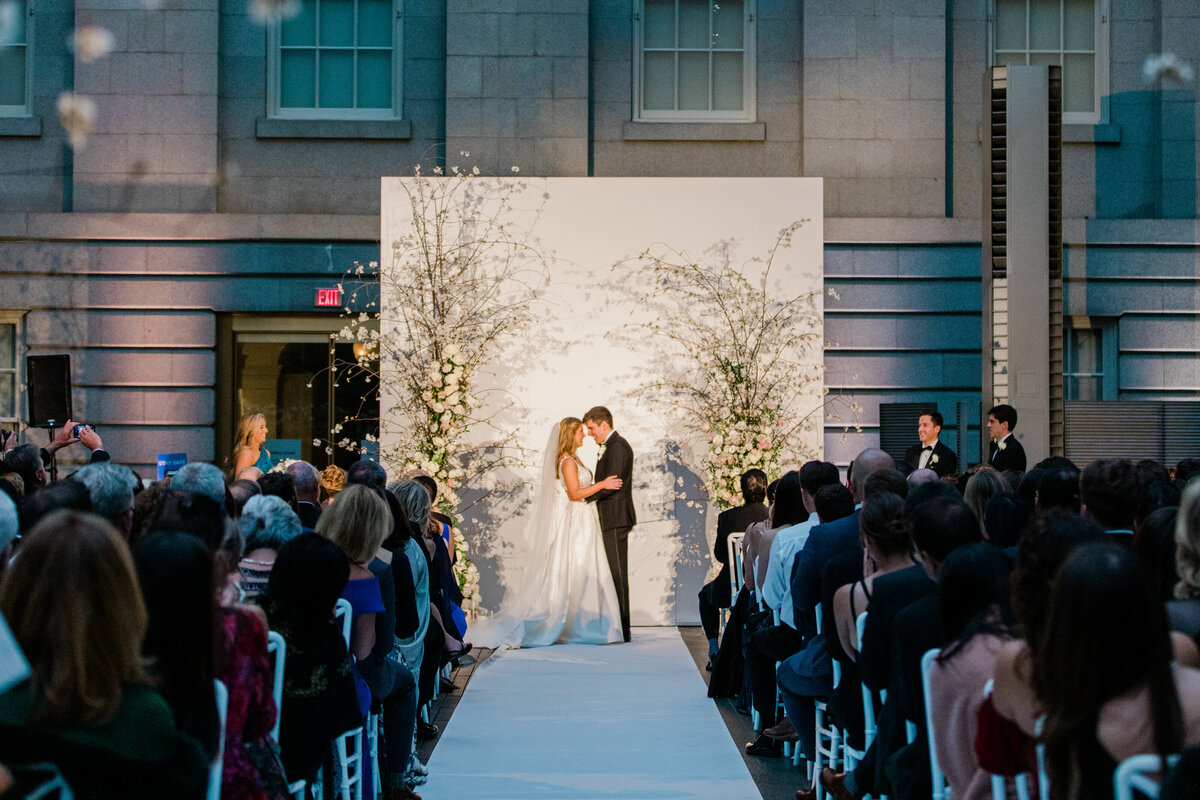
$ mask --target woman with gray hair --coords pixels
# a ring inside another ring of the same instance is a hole
[[[237,524],[244,541],[244,556],[239,563],[242,593],[247,598],[255,597],[263,593],[266,589],[277,552],[283,544],[301,534],[301,524],[297,515],[281,497],[267,495],[256,495],[247,500]]]

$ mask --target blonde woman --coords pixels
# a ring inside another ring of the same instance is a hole
[[[620,610],[595,510],[582,501],[604,489],[619,489],[623,482],[614,475],[594,483],[590,472],[575,455],[584,438],[583,422],[568,416],[553,428],[545,451],[540,480],[536,487],[534,510],[527,528],[530,545],[528,569],[517,585],[510,585],[499,613],[472,628],[472,642],[485,647],[530,647],[564,643],[602,644],[622,641]]]
[[[269,452],[263,447],[268,431],[264,415],[260,413],[252,413],[243,416],[238,425],[234,448],[231,458],[231,474],[237,477],[242,470],[248,467],[255,467],[265,473],[269,471],[273,465]]]

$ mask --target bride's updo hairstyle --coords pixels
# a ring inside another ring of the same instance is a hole
[[[566,417],[560,422],[556,455],[555,460],[555,478],[561,478],[560,467],[563,456],[568,455],[573,455],[576,449],[575,444],[576,433],[583,423],[580,419],[573,417]]]

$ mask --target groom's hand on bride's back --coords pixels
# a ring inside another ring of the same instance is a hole
[[[623,484],[622,480],[618,476],[610,475],[602,481],[602,485],[605,489],[614,490],[620,489]]]

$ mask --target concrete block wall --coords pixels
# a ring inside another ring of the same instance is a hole
[[[937,217],[945,215],[945,4],[940,0],[916,0],[904,3],[834,0],[804,3],[803,41],[804,45],[804,174],[826,177],[826,216],[865,217]]]
[[[218,17],[216,0],[176,0],[154,11],[127,0],[75,0],[75,19],[105,27],[115,36],[114,52],[90,64],[75,59],[75,88],[78,93],[92,97],[97,105],[97,122],[86,148],[74,155],[74,210],[115,212],[144,211],[210,213],[216,210]]]
[[[583,0],[558,0],[554,4],[529,0],[499,4],[474,0],[447,0],[446,5],[446,147],[448,163],[479,167],[484,173],[508,175],[513,165],[529,176],[586,176],[588,157],[588,3]]]

